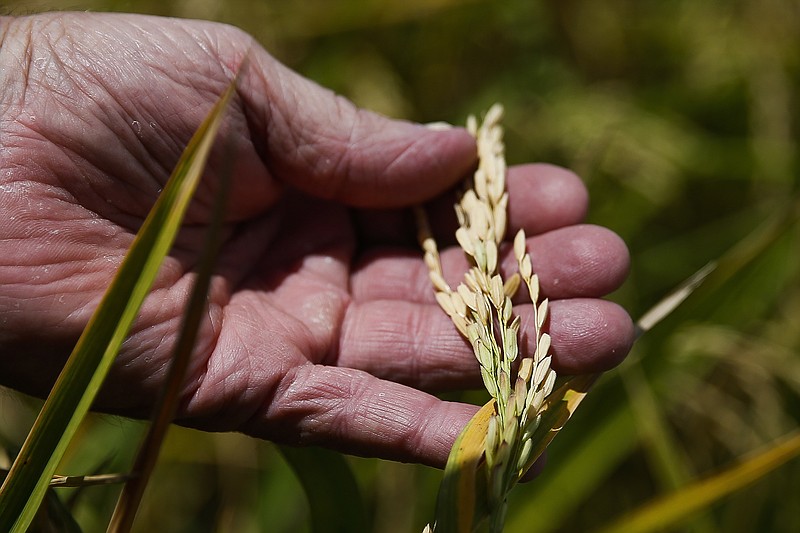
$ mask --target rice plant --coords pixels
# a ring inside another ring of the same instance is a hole
[[[506,104],[505,135],[510,162],[551,161],[576,170],[586,181],[592,200],[588,221],[610,227],[624,238],[632,251],[632,279],[611,297],[640,317],[674,287],[713,260],[720,265],[677,310],[643,336],[622,369],[602,376],[549,450],[547,467],[533,483],[518,484],[508,496],[507,532],[589,531],[620,526],[623,515],[635,519],[637,509],[670,509],[674,522],[691,531],[796,531],[800,526],[794,506],[800,485],[796,459],[712,503],[695,492],[719,475],[737,473],[736,466],[785,448],[798,424],[800,301],[797,237],[797,12],[791,2],[746,0],[726,4],[709,0],[650,3],[634,1],[506,2],[502,9],[490,2],[281,2],[113,2],[98,0],[69,3],[70,9],[125,9],[175,16],[210,18],[240,25],[293,68],[369,108],[415,120],[461,122],[465,115],[500,100]],[[300,481],[272,445],[237,435],[210,435],[173,427],[167,438],[136,523],[145,531],[310,531],[309,510]],[[424,467],[346,458],[364,497],[365,531],[418,531],[434,516],[441,473]],[[69,477],[126,470],[142,430],[141,423],[91,414],[57,472]],[[115,501],[113,489],[98,487],[54,489],[86,532],[104,528]],[[41,404],[6,390],[0,395],[3,447],[12,459]],[[12,13],[61,7],[58,2],[10,1],[3,6]],[[339,494],[334,476],[320,476],[316,489]],[[444,392],[451,399],[482,402],[483,394]],[[700,509],[681,502],[681,493],[703,502]]]

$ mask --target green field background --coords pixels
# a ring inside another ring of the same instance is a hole
[[[507,532],[592,532],[652,499],[733,464],[797,429],[800,418],[800,243],[797,226],[800,106],[800,2],[786,0],[519,0],[497,1],[463,0],[183,0],[38,2],[13,0],[0,7],[14,16],[45,10],[122,11],[221,21],[244,28],[286,65],[364,106],[396,118],[459,123],[495,102],[504,103],[508,163],[546,161],[570,167],[583,177],[591,192],[590,222],[610,227],[626,240],[633,256],[630,280],[611,297],[637,318],[674,287],[710,261],[722,258],[726,270],[638,343],[625,365],[605,376],[551,448],[544,475],[512,492]],[[207,434],[176,428],[170,434],[136,526],[136,531],[185,532],[310,532],[307,503],[297,479],[271,444],[232,434]],[[706,532],[800,532],[800,462],[795,460],[671,530]],[[432,516],[440,473],[430,468],[350,457],[376,533],[418,532]],[[116,417],[95,416],[85,427],[59,473],[78,474],[126,470],[144,426]],[[10,452],[22,442],[40,403],[7,390],[0,390],[0,443]],[[96,487],[63,493],[85,531],[104,530],[118,490]],[[782,231],[765,235],[762,230],[783,221]]]

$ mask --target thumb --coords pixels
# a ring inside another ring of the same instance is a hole
[[[361,207],[392,207],[421,202],[448,188],[464,176],[476,162],[475,140],[463,129],[431,129],[421,125],[387,118],[359,108],[347,100],[284,67],[259,47],[253,50],[240,89],[257,145],[274,178],[313,195]]]

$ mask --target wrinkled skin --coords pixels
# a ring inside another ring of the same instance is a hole
[[[185,386],[179,415],[180,423],[208,430],[235,430],[279,442],[322,445],[348,452],[442,466],[457,434],[477,407],[439,400],[429,392],[481,385],[475,357],[434,301],[406,206],[433,199],[461,180],[475,164],[474,142],[460,127],[441,132],[371,114],[287,70],[238,29],[216,24],[132,16],[80,13],[0,19],[0,150],[0,381],[7,386],[38,395],[46,394],[184,147],[247,54],[241,82],[206,177],[189,212],[185,226],[115,366],[97,405],[101,410],[147,417],[173,346],[215,192],[215,179],[233,157],[232,190],[219,269],[211,285],[210,304]],[[599,299],[622,283],[628,267],[628,252],[618,237],[606,229],[580,224],[588,202],[581,180],[566,170],[546,165],[526,165],[510,169],[510,234],[524,226],[544,293],[552,299],[550,323],[557,371],[572,373],[604,370],[618,363],[630,347],[633,325],[623,309]],[[451,242],[442,253],[448,281],[456,285],[467,263]],[[440,228],[453,229],[451,198],[429,203],[432,218]],[[525,326],[531,310],[520,295],[517,307]]]

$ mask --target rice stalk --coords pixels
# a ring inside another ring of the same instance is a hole
[[[479,126],[474,116],[469,118],[467,128],[477,141],[479,164],[472,178],[467,181],[454,208],[460,225],[455,236],[471,264],[462,282],[453,290],[444,279],[438,249],[422,209],[417,209],[419,237],[437,301],[462,335],[469,341],[479,365],[483,383],[493,400],[493,411],[489,417],[483,453],[486,467],[486,496],[489,509],[490,532],[502,531],[507,507],[507,494],[531,466],[536,457],[532,439],[541,419],[545,399],[553,389],[557,374],[551,369],[550,336],[542,330],[548,311],[548,300],[540,295],[538,276],[533,271],[524,231],[520,230],[514,238],[513,250],[519,270],[505,280],[499,273],[499,248],[506,234],[508,195],[506,188],[506,168],[501,120],[503,112],[501,105],[494,105]],[[524,282],[533,305],[535,349],[532,354],[520,354],[519,343],[520,317],[513,312],[512,299]],[[437,525],[425,529],[432,531]]]

